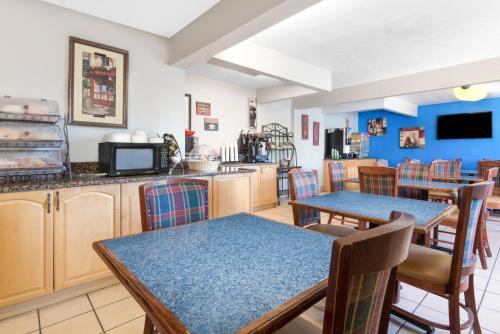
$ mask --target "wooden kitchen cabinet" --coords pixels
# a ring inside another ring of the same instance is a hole
[[[89,186],[83,187],[62,189],[55,191],[54,220],[54,283],[55,289],[61,289],[103,277],[111,273],[103,262],[93,250],[92,245],[94,241],[116,237],[120,236],[120,185],[115,184],[111,185]]]
[[[260,166],[260,208],[266,208],[273,207],[277,205],[277,173],[275,165],[266,166],[262,165],[264,166]]]
[[[38,191],[32,192],[9,193],[0,195],[0,307],[51,293],[53,289],[53,246],[52,191]]]
[[[251,178],[250,180],[251,173],[246,173],[244,174],[221,175],[213,177],[213,206],[212,208],[214,217],[220,217],[242,212],[246,212],[248,213],[252,211],[251,202],[252,204],[251,183]]]
[[[143,232],[142,231],[141,218],[140,207],[139,186],[147,182],[137,182],[135,183],[127,183],[121,184],[120,200],[121,232],[121,236],[124,236]]]

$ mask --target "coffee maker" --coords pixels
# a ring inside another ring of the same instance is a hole
[[[249,133],[245,134],[240,134],[240,138],[238,142],[239,148],[239,154],[243,155],[246,162],[268,162],[267,149],[267,142],[269,138],[269,135],[265,133]]]

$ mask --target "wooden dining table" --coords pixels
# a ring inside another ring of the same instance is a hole
[[[230,216],[118,238],[95,242],[93,246],[95,250],[144,310],[160,333],[270,333],[282,326],[326,296],[326,292],[334,237],[289,225],[276,222],[248,214],[237,214]]]
[[[331,214],[354,219],[375,224],[385,224],[389,222],[391,212],[396,211],[408,213],[416,217],[416,222],[414,230],[417,238],[420,234],[426,247],[430,245],[431,230],[456,210],[457,206],[449,204],[395,197],[377,195],[350,191],[340,191],[300,200],[290,201],[289,204],[295,207],[299,207],[312,209]]]

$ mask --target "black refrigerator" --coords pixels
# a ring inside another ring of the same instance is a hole
[[[332,159],[332,149],[336,149],[340,154],[341,158],[349,158],[349,147],[351,143],[351,128],[331,128],[325,130],[325,146],[324,159]]]

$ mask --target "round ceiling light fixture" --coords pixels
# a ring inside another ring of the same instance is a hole
[[[455,96],[458,100],[467,101],[478,101],[487,97],[488,93],[488,87],[485,85],[462,85],[464,86],[454,88],[453,91]]]

